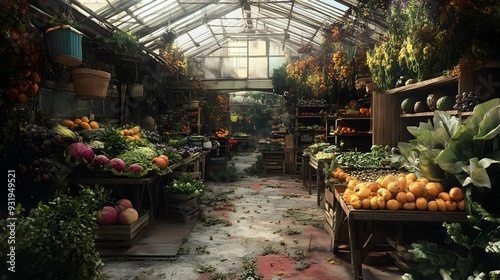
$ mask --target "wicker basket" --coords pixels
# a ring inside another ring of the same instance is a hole
[[[83,68],[75,68],[72,72],[72,76],[74,83],[75,91],[78,98],[83,99],[101,98],[101,99],[106,97],[110,79],[111,78],[111,74],[107,72],[93,69]]]
[[[54,62],[71,67],[75,67],[81,65],[82,61],[82,33],[68,25],[63,25],[50,28],[46,32],[46,37],[49,44],[49,50],[51,55]]]

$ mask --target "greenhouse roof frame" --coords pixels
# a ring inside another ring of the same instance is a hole
[[[352,0],[126,0],[67,0],[58,0],[60,5],[68,5],[71,10],[81,14],[80,20],[86,23],[90,20],[110,31],[118,29],[134,35],[148,52],[158,54],[162,36],[169,31],[173,31],[177,36],[175,42],[189,57],[205,57],[221,48],[229,41],[267,39],[279,44],[288,49],[297,50],[305,45],[311,44],[313,50],[317,50],[322,42],[322,30],[335,22],[356,20],[363,2]],[[370,38],[375,42],[381,39],[386,27],[378,15],[373,20],[358,27],[371,30]],[[46,9],[40,6],[41,11]],[[354,41],[358,38],[349,38]]]

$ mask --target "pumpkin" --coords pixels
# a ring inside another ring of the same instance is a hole
[[[166,161],[167,165],[168,166],[170,162],[168,157],[165,155],[160,155],[157,157],[164,159]]]
[[[168,162],[162,158],[160,157],[155,157],[154,159],[153,157],[152,163],[156,165],[159,169],[163,169],[167,167],[168,166]]]

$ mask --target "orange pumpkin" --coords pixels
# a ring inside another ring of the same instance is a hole
[[[165,155],[160,155],[158,157],[163,159],[167,162],[167,166],[169,163],[169,158]]]
[[[155,157],[154,159],[153,157],[152,163],[156,165],[159,169],[163,169],[167,167],[168,166],[168,162],[164,159],[160,157]]]

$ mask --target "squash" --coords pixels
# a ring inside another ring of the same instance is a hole
[[[84,122],[80,123],[80,125],[84,130],[88,130],[92,128],[90,126],[87,122]]]
[[[93,121],[92,120],[89,124],[92,129],[97,129],[99,128],[99,124],[97,122]]]
[[[408,113],[413,113],[414,111],[414,106],[416,101],[415,98],[411,97],[404,99],[401,104],[401,108],[403,112]]]

